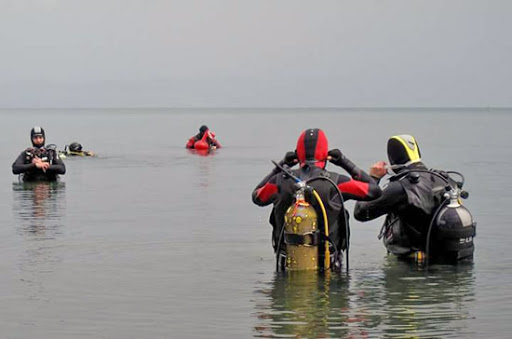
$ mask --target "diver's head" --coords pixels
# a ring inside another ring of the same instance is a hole
[[[298,140],[297,143],[296,153],[301,167],[307,164],[313,165],[322,168],[326,167],[326,163],[328,154],[328,141],[323,131],[319,129],[308,129],[303,131]]]
[[[411,164],[416,163],[421,161],[421,154],[417,143],[414,137],[410,135],[399,135],[397,136],[393,136],[388,140],[387,149],[388,156],[390,165],[402,165],[407,166]]]
[[[202,125],[199,130],[199,131],[201,134],[205,133],[208,129],[209,128],[205,125]]]
[[[31,133],[31,141],[33,146],[39,148],[44,146],[45,142],[45,133],[43,128],[39,126],[36,126],[32,128]]]
[[[76,142],[72,142],[69,146],[69,150],[73,152],[81,152],[82,150],[82,145],[80,143]]]

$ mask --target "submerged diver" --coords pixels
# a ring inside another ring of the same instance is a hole
[[[296,151],[287,153],[280,164],[289,168],[299,163],[300,169],[289,170],[293,175],[307,182],[317,192],[325,208],[330,245],[332,254],[325,264],[336,270],[341,266],[341,250],[346,250],[348,243],[348,228],[343,201],[349,199],[362,200],[372,200],[380,196],[381,190],[373,178],[359,168],[340,152],[339,148],[328,151],[328,141],[323,131],[319,129],[309,129],[302,132],[298,140]],[[287,210],[296,200],[294,194],[297,190],[294,181],[277,167],[259,183],[252,193],[253,202],[259,206],[274,205],[270,218],[270,222],[273,227],[272,240],[274,251],[278,257],[278,262],[286,258],[285,250],[286,242],[282,235]],[[351,177],[332,172],[325,169],[328,160],[334,164],[343,168],[349,173]],[[307,198],[316,211],[318,215],[324,215],[319,202]],[[318,230],[323,230],[325,225],[323,218],[318,218]],[[339,192],[341,192],[343,202],[340,198]],[[338,251],[338,256],[334,255]],[[321,249],[317,252],[322,253]]]
[[[65,174],[66,170],[65,165],[58,155],[55,145],[49,145],[45,147],[45,133],[42,127],[37,126],[31,129],[31,137],[32,147],[28,148],[21,153],[12,165],[13,174],[22,174],[22,178],[24,182],[35,181],[57,181],[59,174]]]
[[[475,225],[469,212],[460,203],[460,197],[468,193],[461,191],[463,182],[457,182],[450,177],[448,173],[455,173],[462,177],[459,173],[434,170],[428,170],[421,160],[420,150],[414,137],[410,135],[392,136],[388,141],[387,150],[389,161],[395,175],[391,176],[388,184],[383,190],[382,197],[370,202],[356,202],[354,216],[359,221],[368,221],[383,215],[387,215],[379,237],[383,237],[383,241],[388,251],[400,257],[407,258],[413,258],[420,263],[429,257],[436,257],[447,261],[464,259],[473,256],[473,237],[475,233]],[[371,166],[370,174],[379,180],[387,173],[387,165],[384,161],[380,161]],[[443,210],[444,205],[449,208]]]
[[[191,137],[186,144],[186,148],[191,149],[212,149],[221,148],[221,146],[215,138],[215,133],[211,132],[206,125],[202,125],[199,130],[199,133],[196,135]]]
[[[60,152],[61,155],[70,156],[93,156],[96,154],[92,151],[86,151],[82,150],[82,145],[77,142],[73,142],[68,145],[66,145],[64,151]]]

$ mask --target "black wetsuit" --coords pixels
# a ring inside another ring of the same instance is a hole
[[[27,182],[38,181],[57,181],[59,174],[65,174],[66,170],[65,164],[63,162],[58,156],[57,152],[55,150],[49,149],[33,147],[34,148],[29,148],[22,152],[20,154],[12,165],[13,174],[23,174],[23,181]],[[35,164],[32,164],[32,160],[36,157],[41,159],[45,162],[49,162],[50,166],[45,172],[41,169],[37,168]]]
[[[344,157],[342,163],[337,164],[349,172],[352,178],[347,176],[328,171],[318,167],[306,165],[300,168],[292,171],[296,176],[304,180],[315,178],[327,178],[333,181],[342,194],[344,200],[352,199],[359,200],[372,200],[380,196],[381,191],[375,180]],[[274,205],[270,219],[273,229],[273,245],[276,250],[280,235],[284,222],[284,216],[288,207],[294,202],[295,182],[276,168],[261,181],[252,193],[253,202],[260,206],[265,206],[273,203]],[[344,210],[335,186],[325,180],[316,179],[307,183],[317,191],[325,206],[329,225],[329,236],[339,249],[346,249],[346,242]],[[317,211],[318,215],[322,215],[320,208],[314,198],[310,202]],[[319,218],[319,229],[323,229],[323,218]]]
[[[422,172],[414,172],[415,168],[423,171],[427,170],[423,163],[419,162],[408,166],[405,170],[412,171],[401,175],[399,174],[390,178],[389,184],[383,189],[382,194],[378,199],[368,202],[357,202],[354,211],[354,217],[360,221],[372,220],[386,214],[386,217],[381,235],[388,250],[398,255],[407,254],[416,250],[425,251],[427,232],[434,213],[442,201],[447,183],[440,178],[433,174]],[[452,182],[445,173],[445,178]],[[442,175],[443,172],[436,171]]]

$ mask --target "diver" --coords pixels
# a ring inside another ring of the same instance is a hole
[[[31,129],[31,137],[32,147],[26,149],[19,155],[13,164],[12,167],[13,174],[21,175],[24,182],[38,181],[57,181],[59,174],[65,174],[66,170],[65,165],[59,156],[55,145],[52,144],[45,146],[45,133],[43,128],[37,126]]]
[[[222,147],[215,138],[215,133],[211,132],[206,125],[202,125],[199,130],[199,133],[194,136],[190,137],[186,145],[186,148],[191,149],[217,149]]]
[[[468,194],[461,190],[463,182],[459,182],[450,177],[450,173],[454,173],[463,178],[460,173],[447,171],[429,170],[421,160],[420,150],[414,137],[410,135],[399,135],[389,138],[387,145],[387,151],[390,167],[383,161],[377,162],[371,166],[369,173],[379,181],[386,174],[388,168],[394,172],[379,198],[370,202],[357,202],[354,211],[354,217],[360,221],[369,221],[386,214],[386,217],[378,239],[383,238],[384,244],[388,251],[402,258],[413,258],[416,262],[421,263],[429,257],[443,259],[447,261],[464,259],[473,256],[473,237],[475,233],[475,224],[469,212],[460,203],[460,197]],[[446,205],[452,209],[452,213],[446,214],[442,208]]]
[[[327,261],[334,270],[338,270],[341,265],[341,251],[347,249],[349,234],[347,214],[342,202],[349,199],[362,200],[373,200],[380,196],[381,190],[373,178],[360,169],[337,149],[328,150],[328,141],[323,131],[319,129],[309,129],[302,132],[298,140],[295,152],[287,152],[284,158],[279,164],[285,168],[290,168],[298,163],[301,167],[289,171],[302,180],[307,180],[317,193],[325,207],[328,226],[328,235],[332,256]],[[272,244],[279,262],[285,256],[284,252],[285,242],[282,235],[284,230],[286,210],[298,199],[293,198],[296,191],[294,180],[284,173],[277,167],[259,183],[252,193],[252,201],[259,206],[274,205],[270,218],[270,222],[273,228],[272,237]],[[327,161],[341,167],[349,173],[350,177],[326,170]],[[323,215],[320,204],[313,199],[306,198],[316,210],[318,215]],[[319,222],[318,229],[322,230],[324,226],[323,218],[318,218]]]
[[[62,157],[62,155],[67,156],[95,156],[95,153],[92,151],[86,151],[81,149],[83,148],[81,144],[77,142],[73,142],[68,145],[66,145],[64,151],[59,152]]]

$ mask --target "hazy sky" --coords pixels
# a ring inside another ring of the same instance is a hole
[[[512,1],[474,0],[332,1],[264,0],[0,0],[0,107],[209,107],[213,106],[302,107],[493,106],[512,106]]]

